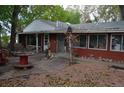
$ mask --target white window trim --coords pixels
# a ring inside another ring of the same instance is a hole
[[[45,40],[46,36],[45,35],[49,35],[48,36],[48,45],[50,42],[50,34],[48,32],[47,34],[45,33],[44,36],[44,38],[43,49],[45,52],[45,48],[46,44],[45,46]]]
[[[78,48],[87,49],[87,47],[84,47],[74,46],[71,48]]]
[[[98,37],[98,35],[105,35],[106,37],[106,48],[105,49],[95,48],[91,48],[89,47],[90,43],[90,35],[88,35],[88,49],[96,50],[100,50],[107,51],[108,41],[108,34],[95,34],[93,35],[97,35],[97,39]],[[98,39],[97,40],[97,47],[98,45]]]
[[[112,47],[112,35],[121,35],[122,36],[121,41],[122,39],[121,43],[122,43],[121,47],[122,49],[123,41],[123,36],[124,34],[111,34],[110,39],[110,51],[117,52],[124,52],[124,50],[113,50]]]

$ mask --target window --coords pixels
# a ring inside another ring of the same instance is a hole
[[[86,47],[87,40],[87,36],[85,35],[79,35],[76,39],[75,41],[77,42],[74,42],[74,46],[79,47]]]
[[[123,36],[122,39],[123,37],[122,44],[123,42],[122,48],[124,52],[124,34]]]
[[[38,46],[41,46],[41,34],[38,34]]]
[[[36,35],[34,34],[30,34],[28,35],[27,36],[27,44],[30,45],[36,45]]]
[[[89,47],[92,48],[97,48],[97,35],[90,35],[90,40]]]
[[[106,35],[98,35],[98,48],[101,49],[106,49]]]
[[[80,47],[86,47],[86,35],[80,35]]]
[[[95,48],[102,49],[106,49],[106,47],[107,35],[90,35],[89,38],[89,48]]]
[[[124,51],[124,35],[112,35],[111,39],[112,38],[111,42],[112,41],[111,49],[115,51]]]
[[[45,42],[45,45],[48,45],[49,41],[49,34],[45,34],[45,40],[44,38]]]
[[[121,50],[121,37],[122,39],[121,35],[112,35],[112,50],[116,50],[117,51]]]

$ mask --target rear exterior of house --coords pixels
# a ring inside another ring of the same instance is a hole
[[[64,47],[65,35],[67,26],[68,25],[62,22],[54,22],[43,20],[35,20],[24,29],[23,32],[18,34],[18,42],[22,44],[22,45],[26,47],[31,46],[35,46],[36,50],[36,52],[44,52],[47,48],[48,50],[48,46],[50,46],[52,52],[65,52],[64,48],[65,46]]]
[[[88,57],[94,57],[98,59],[105,59],[119,61],[124,61],[124,42],[123,44],[124,38],[123,40],[124,36],[123,34],[124,34],[124,33],[116,33],[117,34],[113,33],[89,33],[91,34],[87,33],[89,34],[84,34],[80,35],[80,40],[80,44],[77,44],[79,45],[73,48],[75,54],[79,56]],[[82,44],[81,42],[82,40],[83,42]]]
[[[64,42],[65,38],[64,40],[65,36],[64,38],[64,33],[58,33],[60,34],[56,33],[58,34],[54,33],[39,33],[38,36],[38,51],[43,52],[48,48],[49,45],[51,50],[51,51],[56,53],[57,52],[65,52],[64,47]],[[37,47],[36,42],[36,34],[30,34],[32,33],[28,34],[20,34],[19,37],[19,44],[20,42],[23,46],[27,47],[28,46],[32,46],[30,45],[35,46]]]
[[[119,61],[124,61],[124,22],[122,21],[118,21],[120,22],[101,23],[97,23],[77,24],[71,24],[73,35],[78,35],[78,37],[76,38],[78,42],[74,43],[73,46],[73,50],[74,54],[79,56],[82,57],[92,57],[100,59],[105,59]],[[25,46],[32,45],[36,46],[36,50],[37,52],[39,51],[43,52],[50,46],[52,52],[56,52],[54,53],[61,52],[65,52],[65,34],[67,30],[68,26],[68,25],[62,22],[53,22],[42,20],[35,20],[24,29],[23,31],[24,32],[19,34],[19,43],[20,43]]]

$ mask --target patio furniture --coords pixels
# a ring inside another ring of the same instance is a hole
[[[8,62],[9,52],[9,51],[5,49],[1,49],[0,52],[0,65],[4,65]]]
[[[19,63],[13,66],[16,68],[24,69],[31,68],[34,66],[28,62],[28,57],[34,54],[31,52],[15,52],[16,55],[20,57],[19,62]]]

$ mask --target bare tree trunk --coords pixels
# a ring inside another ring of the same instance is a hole
[[[11,25],[12,23],[11,32],[10,42],[10,46],[9,46],[11,51],[14,51],[14,47],[16,40],[16,30],[18,18],[18,15],[20,11],[20,6],[16,5],[14,6],[13,7],[12,20]]]
[[[1,38],[2,40],[1,36],[1,33],[2,27],[0,23],[0,50],[2,47],[2,43]]]
[[[2,48],[2,44],[1,37],[1,31],[0,33],[0,50]]]
[[[121,16],[121,20],[124,20],[124,5],[119,5]]]

